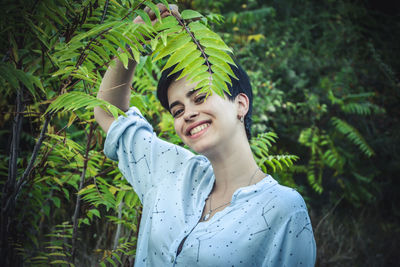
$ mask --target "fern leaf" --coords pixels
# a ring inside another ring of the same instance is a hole
[[[153,3],[149,1],[145,1],[145,3],[144,4],[150,8],[155,14],[158,21],[161,21],[162,20],[159,8]]]
[[[75,44],[80,42],[84,39],[91,37],[93,37],[100,33],[100,32],[105,31],[112,28],[117,25],[121,23],[122,22],[116,21],[112,21],[103,24],[97,25],[99,26],[95,27],[88,31],[80,33],[80,34],[74,36],[69,42],[70,45]]]
[[[204,17],[203,15],[198,12],[193,10],[187,9],[188,10],[184,10],[181,14],[182,19],[187,20],[191,19]]]
[[[187,43],[180,48],[169,58],[167,62],[164,66],[162,70],[164,70],[178,63],[189,54],[196,50],[196,46],[194,43],[190,42]]]
[[[232,50],[221,40],[219,40],[214,38],[210,38],[206,37],[208,38],[203,38],[200,42],[201,45],[205,47],[210,47],[215,49],[219,49],[224,51],[231,52],[232,54]]]
[[[196,87],[195,89],[200,88],[209,84],[210,84],[210,75],[208,72],[208,68],[207,66],[203,64],[198,64],[200,65],[196,65],[192,68],[186,68],[184,73],[181,74],[180,77],[184,77],[187,73],[187,79],[192,81],[193,83],[197,82],[199,83]],[[204,63],[204,61],[203,60],[199,61]],[[204,86],[202,82],[202,81],[204,81]]]
[[[9,82],[9,83],[14,89],[15,90],[20,88],[20,84],[19,83],[23,84],[29,91],[35,99],[38,95],[35,86],[40,89],[44,93],[46,92],[45,91],[41,82],[39,78],[30,73],[17,69],[12,65],[11,64],[1,63],[0,66],[0,77]]]
[[[174,68],[170,74],[171,75],[187,67],[193,65],[191,64],[201,56],[201,52],[197,50],[196,50],[192,52],[185,58]]]
[[[187,66],[185,67],[178,78],[177,78],[178,80],[186,76],[187,75],[192,74],[194,75],[191,75],[192,79],[191,79],[194,83],[193,78],[196,77],[198,75],[206,74],[207,75],[206,78],[209,79],[210,77],[207,71],[208,71],[208,68],[206,66],[205,71],[206,72],[200,73],[196,73],[193,71],[197,70],[197,71],[203,66],[205,61],[202,57],[199,57],[194,60]],[[174,70],[178,68],[179,67],[179,63],[178,65]]]
[[[151,20],[147,13],[140,9],[136,9],[138,10],[135,10],[135,13],[140,16],[143,20],[148,26],[152,26]],[[159,14],[159,11],[158,12]]]
[[[159,51],[158,50],[154,51],[154,55],[155,53],[156,55],[153,60],[156,61],[169,55],[173,53],[186,44],[191,40],[187,33],[185,32],[181,32],[175,36],[169,41],[167,41],[167,46],[163,48]]]
[[[357,146],[366,156],[370,157],[374,155],[374,151],[373,150],[358,131],[357,129],[350,125],[346,122],[336,117],[332,117],[331,120],[335,128],[341,133],[351,142]]]
[[[306,173],[309,183],[314,190],[315,191],[320,194],[323,192],[322,181],[322,168],[323,167],[319,166],[319,162],[316,158],[316,154],[314,153],[313,153],[309,162],[309,165]],[[316,172],[318,172],[317,176]]]
[[[210,47],[207,47],[204,49],[206,54],[211,57],[212,56],[219,59],[224,62],[234,65],[236,65],[230,56],[223,52],[223,51]]]
[[[172,16],[168,16],[157,22],[154,26],[154,30],[158,32],[160,32],[169,29],[175,29],[180,30],[183,28],[180,26],[178,26],[179,24],[177,20],[173,17]]]
[[[227,68],[231,71],[226,71],[226,68],[222,69],[221,65],[212,64],[211,68],[213,72],[214,76],[213,78],[216,76],[219,80],[225,84],[227,83],[231,85],[232,85],[232,83],[231,78],[227,75],[231,72],[232,72],[229,66]],[[229,90],[226,89],[225,91],[229,94],[230,94]],[[233,76],[234,78],[237,76]]]
[[[93,96],[80,92],[71,92],[60,95],[50,104],[45,113],[46,115],[50,112],[57,112],[61,110],[69,111],[73,111],[82,108],[91,109],[96,106],[101,106],[104,110],[109,111],[116,119],[120,115],[125,115],[125,113],[118,108],[103,100],[97,98]]]

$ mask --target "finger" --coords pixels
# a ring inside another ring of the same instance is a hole
[[[134,23],[143,24],[145,23],[143,19],[139,16],[137,15],[134,19],[133,21]]]
[[[152,21],[156,19],[156,16],[154,11],[150,9],[148,12],[148,14],[150,18]]]
[[[150,9],[151,10],[147,5],[143,10],[145,11],[143,12],[149,13]]]
[[[167,10],[165,12],[161,13],[161,18],[164,18],[170,16],[170,12]]]
[[[181,16],[178,9],[178,6],[174,5],[170,5],[171,13],[175,16],[181,19]]]
[[[159,9],[161,14],[166,11],[168,10],[166,6],[164,4],[160,3],[158,3],[157,6]]]

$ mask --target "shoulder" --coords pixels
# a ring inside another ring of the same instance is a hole
[[[302,210],[306,209],[306,206],[303,198],[300,194],[299,192],[292,188],[278,184],[275,187],[275,193],[280,203],[281,207],[286,209],[290,211]]]
[[[207,172],[213,172],[211,164],[208,159],[204,156],[200,155],[193,155],[193,156],[189,158],[186,162],[184,162],[182,170],[185,172],[192,172],[192,175],[197,175],[195,174],[201,175]]]
[[[295,189],[284,186],[277,183],[269,188],[265,193],[268,197],[264,198],[267,200],[264,203],[264,210],[269,210],[273,211],[274,217],[280,221],[285,221],[289,219],[296,213],[304,213],[308,214],[306,205],[303,198]]]

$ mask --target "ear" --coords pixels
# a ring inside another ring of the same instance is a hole
[[[235,102],[237,106],[237,115],[245,117],[249,109],[249,99],[247,95],[243,93],[241,93],[237,95],[235,99]]]

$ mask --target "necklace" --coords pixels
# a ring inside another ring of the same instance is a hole
[[[212,196],[210,193],[210,195],[206,200],[207,202],[208,198],[210,203],[209,207],[209,211],[201,218],[201,221],[207,221],[210,217],[213,211],[220,209],[220,208],[228,205],[231,204],[231,201],[225,203],[213,209],[211,209],[211,206]],[[251,177],[249,182],[247,186],[249,186],[250,185],[258,170],[260,170],[260,168],[258,166],[257,169],[256,169]]]

